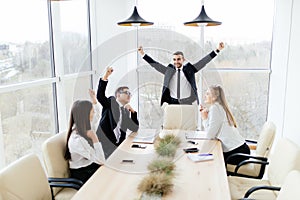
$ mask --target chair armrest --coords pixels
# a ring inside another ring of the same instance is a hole
[[[58,178],[48,177],[48,181],[49,183],[56,182],[60,182],[73,183],[78,185],[81,186],[83,185],[83,182],[80,180],[73,178]]]
[[[50,186],[52,199],[54,200],[55,198],[53,190],[53,188],[57,187],[66,188],[72,188],[78,190],[80,189],[83,184],[83,182],[77,179],[73,178],[55,178],[49,177],[48,180]]]
[[[236,166],[234,173],[236,175],[238,175],[238,173],[237,173],[239,168],[244,165],[251,163],[263,165],[261,166],[264,167],[270,163],[266,161],[254,160],[245,160],[241,162]]]
[[[265,189],[264,190],[280,191],[281,187],[269,186],[255,186],[251,188],[245,193],[244,198],[248,198],[250,195],[251,194],[256,191],[259,190]]]
[[[247,154],[240,153],[236,153],[234,154],[233,154],[227,157],[226,162],[226,163],[232,159],[232,158],[237,157],[244,157],[249,159],[250,158],[256,159],[257,160],[266,161],[269,159],[265,157],[255,156],[254,156]]]
[[[72,188],[78,190],[82,187],[78,185],[73,183],[64,183],[60,182],[58,183],[56,182],[53,182],[49,183],[49,184],[51,188],[52,191],[52,188],[57,187],[68,188]]]
[[[226,161],[226,168],[227,166],[227,162],[231,159],[237,156],[241,156],[246,158],[250,158],[248,160],[245,160],[236,165],[234,172],[226,172],[230,175],[244,177],[260,179],[262,178],[265,170],[266,165],[270,164],[267,161],[268,159],[264,157],[254,156],[249,155],[247,154],[237,153],[229,156],[228,157]],[[241,166],[249,164],[249,163],[260,164],[261,166],[260,171],[258,176],[252,176],[244,174],[242,174],[238,173],[238,171]],[[250,160],[251,157],[253,159],[255,160]]]

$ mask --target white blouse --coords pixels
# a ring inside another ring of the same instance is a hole
[[[90,146],[90,145],[86,139],[81,136],[75,131],[73,131],[69,139],[68,145],[71,156],[71,158],[69,161],[70,168],[75,169],[88,166],[94,162],[100,165],[103,165],[105,161],[104,153],[100,142],[96,143],[93,144],[94,148]],[[93,131],[96,131],[100,117],[100,113],[101,107],[99,103],[95,104],[93,104],[94,112],[94,117],[91,123],[91,127]]]
[[[209,108],[208,117],[206,120],[203,120],[203,124],[204,128],[207,133],[207,137],[213,139],[218,139],[220,140],[222,144],[223,152],[228,152],[240,146],[245,143],[245,139],[240,135],[238,130],[234,126],[230,126],[226,116],[226,113],[222,106],[218,103],[215,103]]]

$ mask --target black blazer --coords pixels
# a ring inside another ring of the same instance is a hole
[[[197,100],[198,105],[199,101],[197,92],[197,88],[195,78],[195,73],[196,73],[200,70],[205,67],[205,65],[211,61],[217,54],[213,51],[194,64],[188,63],[184,65],[182,70],[189,83],[191,84],[192,91],[191,92],[191,100],[193,101]],[[164,102],[169,103],[170,103],[169,98],[170,100],[170,95],[169,84],[172,77],[176,71],[175,66],[172,64],[167,65],[169,66],[165,66],[154,60],[149,56],[146,53],[143,58],[148,63],[159,72],[163,74],[164,74],[164,80],[163,84],[161,102],[161,106]]]
[[[121,136],[118,143],[117,144],[117,139],[113,131],[117,125],[118,122],[120,117],[119,105],[114,96],[108,97],[105,96],[106,87],[108,82],[109,81],[103,81],[100,77],[97,94],[97,99],[103,107],[102,110],[102,116],[100,122],[99,127],[97,131],[97,135],[99,135],[98,131],[102,131],[107,138],[115,145],[117,146],[122,143],[125,139],[126,137],[126,133],[127,129],[128,129],[135,132],[137,131],[139,127],[139,123],[137,117],[137,112],[131,113],[131,118],[129,112],[126,108],[122,114],[121,133]]]

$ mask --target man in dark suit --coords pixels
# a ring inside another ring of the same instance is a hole
[[[129,105],[131,94],[128,87],[124,86],[118,88],[115,92],[115,96],[106,97],[105,93],[108,81],[108,77],[112,74],[113,70],[111,67],[108,67],[106,72],[102,79],[100,77],[97,94],[97,99],[103,107],[102,110],[102,115],[97,133],[97,135],[102,144],[105,155],[107,159],[119,145],[124,141],[126,137],[126,133],[127,129],[136,132],[139,127],[139,123],[137,117],[137,112]]]
[[[194,64],[188,63],[184,64],[185,59],[182,52],[178,51],[173,54],[173,64],[169,64],[167,67],[154,60],[148,55],[144,53],[143,48],[139,46],[138,50],[141,55],[146,62],[147,62],[159,72],[164,74],[164,79],[162,93],[161,101],[161,105],[165,102],[169,104],[186,104],[190,105],[197,100],[198,105],[199,103],[195,78],[195,73],[204,68],[206,64],[210,62],[224,47],[224,43],[221,42],[216,50],[210,53]]]

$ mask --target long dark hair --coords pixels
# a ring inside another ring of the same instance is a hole
[[[236,127],[237,127],[237,124],[235,119],[231,111],[230,110],[225,97],[225,94],[221,86],[217,85],[212,85],[214,86],[210,86],[210,89],[212,93],[216,96],[216,101],[222,106],[226,113],[227,119],[229,123],[229,125]]]
[[[71,156],[68,145],[69,139],[71,135],[74,130],[81,136],[87,140],[89,144],[93,147],[93,143],[91,139],[87,137],[87,134],[86,134],[88,130],[91,130],[90,119],[90,112],[92,108],[92,104],[90,101],[84,100],[78,100],[73,103],[73,105],[71,111],[69,123],[69,127],[67,133],[67,141],[66,146],[65,159],[67,160],[71,159]]]

